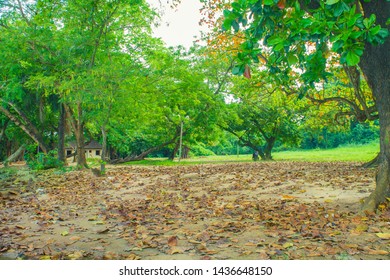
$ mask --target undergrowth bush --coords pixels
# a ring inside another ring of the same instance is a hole
[[[44,170],[54,168],[62,168],[64,164],[62,161],[58,160],[57,155],[57,151],[55,150],[51,150],[53,151],[49,151],[47,154],[41,153],[33,154],[29,153],[29,155],[26,160],[28,166],[33,170]]]
[[[190,155],[193,156],[215,156],[215,153],[206,147],[204,144],[200,143],[199,144],[192,146],[191,145]]]

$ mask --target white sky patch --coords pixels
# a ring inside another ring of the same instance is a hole
[[[202,4],[197,0],[183,0],[176,9],[171,9],[165,0],[161,0],[161,4],[164,10],[164,14],[162,15],[160,27],[154,28],[154,35],[163,39],[167,46],[176,46],[181,45],[188,49],[188,48],[192,46],[195,40],[200,39],[201,31],[201,27],[198,25],[201,18],[200,9]],[[160,0],[147,0],[151,5],[153,7],[160,9]]]

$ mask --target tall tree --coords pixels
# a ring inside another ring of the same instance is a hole
[[[390,1],[380,1],[330,0],[324,1],[284,0],[240,1],[232,2],[232,9],[224,11],[225,18],[224,27],[238,30],[242,29],[247,41],[242,45],[240,58],[241,62],[237,66],[237,73],[243,74],[253,62],[259,62],[258,57],[268,50],[271,54],[264,63],[270,72],[279,74],[284,80],[288,80],[289,73],[300,69],[302,80],[308,85],[314,87],[316,83],[326,78],[331,74],[327,72],[327,59],[331,51],[340,54],[340,63],[345,64],[349,67],[359,65],[372,91],[377,106],[380,123],[380,156],[381,160],[376,179],[376,189],[364,203],[363,209],[372,211],[390,195],[390,70],[389,34],[387,25],[390,14]],[[300,87],[305,92],[305,86]]]
[[[129,156],[122,160],[140,160],[150,153],[166,147],[173,148],[171,158],[175,157],[179,144],[181,134],[184,145],[191,145],[199,141],[209,141],[214,135],[215,123],[218,117],[218,108],[223,100],[221,96],[214,94],[213,90],[206,81],[202,65],[203,61],[197,59],[194,53],[187,53],[181,48],[176,50],[160,48],[152,51],[145,57],[147,66],[143,83],[142,99],[134,105],[134,111],[143,119],[138,121],[134,129],[128,132],[128,138],[133,140],[134,146]]]
[[[42,124],[45,108],[44,104],[43,92],[37,88],[29,90],[26,84],[29,78],[38,67],[32,67],[32,57],[34,57],[29,34],[35,31],[31,26],[30,17],[25,13],[26,5],[19,1],[6,1],[0,8],[0,58],[1,62],[0,67],[0,112],[26,133],[31,139],[37,143],[43,152],[47,152],[49,148],[44,139],[44,130],[51,126]]]
[[[266,78],[262,75],[256,73],[251,81],[240,81],[236,79],[232,91],[235,99],[232,103],[227,105],[230,109],[227,113],[222,127],[234,135],[239,139],[241,145],[249,147],[258,152],[260,156],[263,160],[272,160],[272,150],[276,143],[288,145],[296,145],[299,140],[299,132],[298,128],[303,118],[303,100],[297,101],[295,96],[286,96],[276,85],[273,90],[269,84],[265,82]]]
[[[28,75],[23,76],[22,82],[16,81],[16,85],[22,85],[31,91],[38,89],[40,95],[47,97],[51,95],[56,95],[60,106],[51,106],[54,112],[55,107],[59,116],[58,126],[59,148],[63,150],[63,131],[65,111],[71,123],[77,144],[78,166],[86,166],[86,160],[84,154],[84,134],[89,121],[86,114],[98,108],[92,108],[99,98],[95,98],[102,90],[96,84],[107,84],[107,79],[119,77],[111,83],[116,83],[123,79],[123,75],[102,74],[103,71],[109,69],[108,65],[120,57],[126,65],[126,59],[135,61],[132,57],[136,51],[146,45],[151,33],[151,24],[155,15],[146,2],[142,0],[124,1],[120,0],[112,1],[53,1],[39,0],[27,3],[19,1],[7,1],[5,9],[1,10],[2,28],[15,36],[17,33],[24,34],[15,40],[21,47],[14,43],[11,49],[8,45],[8,53],[13,49],[17,50],[15,57],[25,58],[15,63],[19,68],[28,70]],[[42,145],[33,125],[26,125],[26,121],[18,123],[36,141]],[[99,100],[100,104],[111,103],[108,97],[105,101]],[[127,71],[125,66],[123,70],[115,66],[115,71]],[[14,75],[8,80],[13,81],[18,76]],[[2,106],[2,111],[6,112],[6,106]],[[13,106],[13,111],[22,112],[17,110]],[[10,108],[9,100],[5,100]],[[16,96],[15,91],[11,96]],[[64,151],[58,151],[62,155]]]
[[[131,51],[130,44],[135,43],[138,48],[140,43],[131,38],[135,35],[138,39],[148,29],[150,33],[150,25],[153,15],[145,1],[116,1],[112,2],[100,1],[77,1],[79,2],[68,1],[66,9],[66,13],[64,17],[64,38],[66,43],[70,42],[69,48],[75,48],[75,53],[71,60],[73,67],[69,74],[70,81],[66,98],[73,105],[73,120],[72,122],[77,142],[78,161],[78,165],[85,166],[86,162],[84,154],[84,129],[86,121],[85,114],[85,103],[92,99],[95,93],[95,87],[90,87],[90,80],[94,77],[94,71],[110,63],[110,57],[125,50]],[[94,80],[93,85],[100,81]],[[69,111],[72,111],[72,109],[69,105]]]

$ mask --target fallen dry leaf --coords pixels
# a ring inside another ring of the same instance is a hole
[[[295,245],[291,242],[287,242],[283,244],[283,248],[287,249],[288,248],[292,247]]]
[[[126,258],[126,260],[139,260],[142,259],[138,256],[134,254],[129,254]]]
[[[368,253],[366,254],[373,255],[388,255],[390,252],[386,250],[381,250],[372,249],[365,251]]]
[[[109,251],[110,252],[106,252],[103,257],[104,260],[115,260],[119,259],[119,257],[117,253]]]
[[[168,246],[172,247],[177,246],[178,242],[178,240],[177,236],[173,236],[169,238],[168,241]]]
[[[175,254],[183,254],[185,250],[185,249],[180,247],[174,246],[175,247],[171,247],[168,252],[168,254],[172,255]]]
[[[355,229],[355,231],[360,232],[364,232],[368,230],[368,225],[364,224],[362,224],[358,225]]]
[[[77,241],[81,239],[81,237],[79,236],[73,236],[68,239],[72,241]]]
[[[211,255],[225,259],[241,258],[280,259],[304,259],[310,258],[331,259],[346,252],[352,259],[364,259],[369,254],[376,254],[383,259],[390,259],[385,242],[389,238],[384,231],[388,226],[387,210],[365,217],[356,215],[362,187],[374,184],[374,171],[363,169],[356,163],[257,162],[183,166],[107,166],[107,177],[91,177],[90,172],[76,171],[41,177],[34,182],[39,192],[24,193],[1,201],[6,207],[0,208],[1,223],[0,235],[3,239],[0,256],[21,253],[26,259],[37,259],[49,256],[53,259],[118,259],[150,259],[163,257],[169,259],[183,258],[188,259],[211,259]],[[341,189],[349,195],[342,199],[337,199]],[[55,241],[49,246],[47,242],[51,237]],[[77,241],[76,246],[69,246]]]
[[[296,199],[297,197],[289,195],[282,195],[281,200],[287,201],[291,201]]]
[[[376,235],[380,238],[385,240],[389,240],[390,238],[390,233],[376,233]]]
[[[68,255],[68,258],[72,260],[77,260],[83,258],[83,251],[78,251],[74,252]]]
[[[105,229],[97,231],[98,234],[104,234],[109,232],[111,230],[109,228],[105,228]]]

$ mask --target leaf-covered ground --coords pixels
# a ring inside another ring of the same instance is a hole
[[[361,199],[369,195],[374,186],[374,170],[362,169],[358,163],[329,163],[259,162],[261,163],[210,164],[186,166],[158,167],[126,166],[109,167],[106,177],[95,177],[89,170],[62,174],[44,172],[33,176],[10,176],[1,178],[0,233],[0,258],[7,259],[230,259],[390,259],[390,210],[385,206],[381,206],[378,215],[357,216]]]

